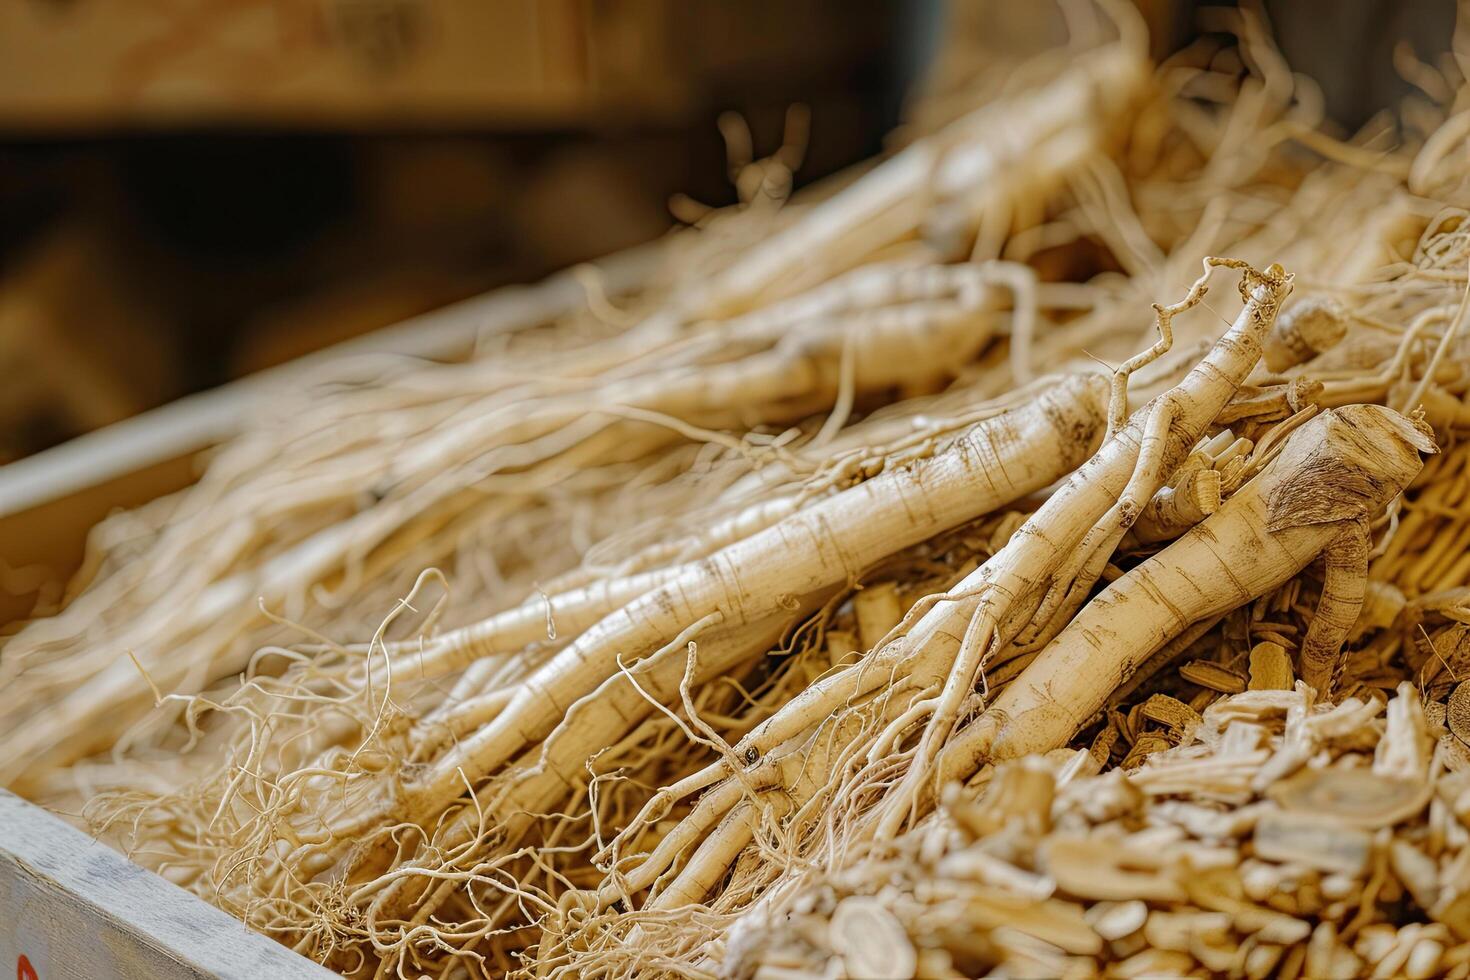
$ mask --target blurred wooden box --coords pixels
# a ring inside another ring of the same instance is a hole
[[[8,0],[0,5],[0,126],[36,129],[199,124],[343,125],[538,124],[572,122],[602,111],[637,110],[640,115],[677,111],[690,88],[677,82],[677,52],[671,37],[672,0],[179,0]]]

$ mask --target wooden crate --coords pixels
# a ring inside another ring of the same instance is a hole
[[[144,869],[42,809],[0,789],[0,977],[14,969],[17,980],[169,980],[188,977],[301,978],[332,976],[328,971],[244,927],[239,921]],[[384,353],[446,359],[467,352],[477,336],[528,327],[578,307],[586,293],[564,273],[535,286],[499,290],[130,419],[0,469],[0,558],[14,566],[40,563],[65,573],[78,566],[87,530],[115,507],[134,506],[188,484],[195,476],[195,455],[230,435],[255,402],[283,382],[306,375],[329,360]],[[634,286],[657,258],[655,245],[599,262],[610,290]],[[13,604],[0,609],[0,623],[24,613]]]

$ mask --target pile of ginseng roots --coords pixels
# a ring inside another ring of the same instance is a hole
[[[483,342],[453,364],[381,359],[323,368],[316,384],[281,396],[213,455],[196,486],[98,526],[81,573],[3,640],[0,782],[89,824],[141,863],[346,976],[768,976],[1000,970],[1007,976],[1225,968],[1178,935],[1240,948],[1245,974],[1285,963],[1463,968],[1470,934],[1453,878],[1470,818],[1455,778],[1470,765],[1470,563],[1469,332],[1463,325],[1470,258],[1470,94],[1461,62],[1401,64],[1421,92],[1347,141],[1330,132],[1314,87],[1286,69],[1257,14],[1218,11],[1217,32],[1156,67],[1128,14],[1022,65],[999,62],[932,104],[889,157],[788,198],[804,120],[774,157],[754,162],[731,126],[738,207],[678,206],[689,226],[669,236],[641,288],[614,295],[583,269],[586,303],[561,318]],[[1339,769],[1388,780],[1424,805],[1342,817],[1361,862],[1261,820],[1295,812],[1274,787]],[[1174,882],[1135,893],[1076,879],[1088,855]],[[1065,923],[993,912],[1019,896],[1064,906]],[[1309,881],[1319,901],[1274,911],[1257,893]],[[1194,894],[1191,880],[1233,866],[1226,909]],[[1018,779],[1048,786],[1024,806],[985,789]],[[981,890],[953,897],[937,884],[958,877]],[[1440,883],[1408,882],[1395,860]]]

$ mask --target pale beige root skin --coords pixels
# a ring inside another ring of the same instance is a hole
[[[1413,480],[1423,465],[1419,454],[1436,451],[1431,435],[1406,418],[1381,406],[1361,405],[1334,410],[1311,421],[1293,435],[1279,457],[1211,517],[1099,594],[1019,677],[1006,688],[987,711],[946,746],[938,768],[941,781],[969,778],[981,765],[1063,747],[1143,661],[1193,624],[1237,607],[1281,585],[1341,540],[1360,534],[1367,521]],[[1327,602],[1333,608],[1315,644],[1330,677],[1338,647],[1357,615],[1352,596],[1336,593]]]
[[[1130,488],[1137,498],[1129,502],[1136,516],[1158,488],[1131,487],[1150,418],[1178,413],[1169,426],[1167,446],[1151,438],[1157,459],[1153,482],[1159,483],[1191,449],[1259,357],[1261,338],[1273,322],[1276,306],[1291,286],[1284,275],[1249,301],[1227,334],[1176,388],[1145,406],[1024,523],[1002,550],[951,590],[968,598],[941,601],[921,608],[900,639],[891,642],[858,665],[807,688],[787,710],[755,729],[737,749],[761,753],[799,733],[808,724],[838,709],[844,702],[882,686],[896,667],[917,687],[925,687],[949,677],[963,643],[967,623],[988,606],[995,615],[1028,595],[1034,610],[1064,562],[1075,557],[1089,531],[1112,512],[1116,523],[1124,523],[1119,498]]]
[[[412,791],[417,813],[428,812],[460,793],[455,772],[461,765],[473,780],[498,766],[510,751],[542,737],[565,713],[558,699],[580,697],[609,674],[611,654],[635,657],[688,623],[716,611],[729,627],[777,613],[794,598],[848,579],[875,561],[1044,486],[1072,467],[1095,443],[1102,397],[1099,377],[1085,376],[1067,380],[1033,404],[980,424],[940,455],[875,478],[792,517],[695,565],[690,573],[643,596],[590,629],[528,680],[501,717],[461,745],[436,770],[445,774],[436,783]]]
[[[913,813],[913,800],[927,781],[933,755],[937,753],[988,655],[1005,647],[1036,620],[1035,612],[1050,598],[1058,605],[1068,592],[1083,598],[1099,570],[1088,570],[1083,563],[1093,552],[1107,556],[1168,475],[1188,454],[1258,361],[1261,341],[1292,281],[1275,267],[1262,274],[1247,269],[1240,288],[1246,302],[1231,329],[1179,384],[1141,409],[1014,533],[1005,547],[950,592],[967,598],[916,605],[894,639],[855,665],[813,684],[735,746],[735,757],[756,766],[775,747],[792,740],[860,698],[887,686],[895,719],[921,706],[931,718],[915,759],[904,778],[884,802],[878,836],[892,836]],[[657,793],[633,824],[634,830],[659,817],[672,802],[725,778],[738,783],[723,760]],[[1172,311],[1195,304],[1204,292],[1202,276],[1183,303],[1159,310],[1165,348]],[[1064,623],[1071,608],[1054,605],[1051,614]],[[1216,266],[1230,260],[1209,260],[1205,276]],[[979,623],[988,631],[978,637],[969,635]],[[908,695],[927,695],[912,707]],[[711,874],[705,867],[690,874]]]
[[[970,267],[923,266],[919,267],[867,267],[771,309],[748,315],[749,328],[741,331],[737,320],[721,327],[745,339],[770,332],[778,338],[774,349],[736,363],[736,383],[720,383],[721,368],[691,369],[660,380],[660,384],[688,388],[683,397],[673,398],[656,386],[647,398],[630,397],[632,407],[653,407],[685,416],[741,404],[838,389],[845,359],[852,390],[860,392],[935,376],[969,360],[990,341],[991,292],[985,271]],[[547,639],[548,627],[569,638],[581,633],[611,613],[692,569],[663,567],[586,584],[562,594],[532,600],[496,616],[442,635],[419,648],[401,650],[402,668],[426,677],[442,676],[484,657],[514,652]],[[794,505],[754,508],[753,518],[728,521],[705,534],[708,545],[733,544],[791,514]],[[770,388],[772,378],[784,379],[779,388]]]
[[[679,424],[744,428],[760,422],[789,422],[832,407],[844,388],[859,394],[947,377],[992,341],[1000,291],[986,285],[987,274],[979,268],[928,264],[856,270],[852,278],[873,281],[895,303],[801,323],[783,332],[753,315],[748,322],[716,324],[712,333],[739,356],[709,364],[678,361],[627,376],[612,373],[509,399],[485,398],[483,411],[467,412],[407,445],[372,476],[376,485],[395,487],[396,497],[306,537],[269,560],[213,582],[157,620],[130,622],[85,652],[98,668],[43,698],[38,691],[55,687],[44,669],[14,679],[29,701],[47,705],[43,716],[0,719],[0,731],[13,751],[0,762],[0,782],[23,788],[27,770],[62,766],[115,741],[153,706],[150,688],[128,654],[147,667],[153,685],[170,692],[192,693],[211,680],[244,669],[251,653],[237,638],[263,619],[258,606],[305,593],[347,565],[354,554],[371,552],[422,515],[462,496],[477,499],[492,475],[513,475],[517,494],[626,453],[641,440],[649,453],[680,442]],[[539,624],[535,614],[503,625],[504,637],[467,629],[435,645],[420,668],[442,672],[470,662],[471,656],[516,649]],[[44,621],[10,643],[0,673],[40,649],[73,618],[81,620],[91,604],[84,599],[57,619]],[[186,644],[192,651],[188,658],[169,658],[166,652]],[[839,293],[852,285],[838,282],[812,292]],[[445,472],[445,460],[465,461]]]
[[[687,574],[648,593],[598,623],[526,679],[511,700],[491,722],[436,761],[426,778],[405,788],[397,804],[351,815],[343,832],[349,835],[380,822],[390,813],[414,822],[429,821],[462,794],[465,780],[477,782],[546,736],[562,721],[571,705],[618,671],[618,661],[630,665],[680,633],[687,624],[712,616],[726,629],[792,610],[793,600],[854,578],[870,563],[1044,487],[1074,467],[1096,445],[1103,429],[1106,382],[1096,374],[1066,378],[1037,400],[978,424],[937,455],[908,463],[829,498],[695,564]]]
[[[798,392],[837,392],[845,368],[854,393],[941,376],[969,359],[991,339],[992,292],[988,273],[973,266],[868,266],[777,305],[720,325],[720,330],[740,337],[742,342],[767,338],[776,346],[737,365],[737,384],[720,383],[721,368],[678,371],[664,382],[696,391],[706,412],[759,397],[779,397],[780,391],[768,390],[772,376],[787,379],[780,390],[794,398]],[[570,639],[605,616],[690,569],[661,565],[659,557],[675,557],[665,546],[636,555],[639,567],[626,574],[586,582],[580,574],[513,609],[442,635],[419,647],[400,645],[402,667],[425,677],[441,676],[484,657],[513,652],[544,641],[551,630]],[[794,513],[801,501],[795,497],[765,501],[724,519],[679,545],[688,561],[744,539]],[[688,414],[694,404],[655,390],[649,403],[632,396],[632,405]]]
[[[1018,530],[1009,544],[958,587],[980,594],[974,605],[956,603],[941,612],[931,633],[916,629],[923,650],[910,673],[937,669],[944,685],[911,768],[888,805],[889,811],[878,827],[880,836],[889,837],[899,831],[941,745],[949,735],[963,701],[974,688],[983,666],[1014,641],[1025,642],[1068,620],[1102,570],[1104,562],[1175,468],[1184,460],[1257,363],[1263,339],[1291,287],[1291,277],[1275,265],[1261,274],[1237,261],[1211,258],[1184,300],[1169,307],[1156,306],[1161,336],[1159,343],[1114,372],[1109,431],[1117,434]],[[1148,403],[1125,425],[1127,374],[1169,349],[1171,317],[1201,301],[1210,272],[1220,265],[1241,269],[1243,308],[1230,329],[1176,387]]]
[[[792,619],[810,611],[825,596],[819,596],[801,609],[731,630],[712,630],[708,639],[697,643],[693,664],[683,645],[675,644],[608,678],[594,691],[571,706],[558,726],[538,745],[532,747],[509,768],[503,790],[482,799],[480,807],[501,838],[501,850],[512,851],[535,818],[590,778],[585,765],[599,750],[616,743],[656,711],[655,704],[677,704],[688,667],[695,668],[687,681],[696,686],[737,670],[743,664],[770,651]],[[438,880],[428,877],[434,868],[427,865],[422,880],[407,873],[388,885],[377,906],[379,918],[420,914],[435,901],[423,893]],[[476,808],[463,807],[448,828],[435,836],[433,852],[436,856],[461,847],[485,830]],[[358,855],[352,863],[351,877],[357,879],[380,872],[393,843],[382,837],[376,846]]]
[[[756,501],[707,525],[691,522],[689,534],[632,550],[600,547],[608,556],[588,554],[588,561],[602,562],[596,575],[582,569],[546,584],[538,595],[512,609],[426,641],[390,644],[395,674],[429,679],[471,663],[449,696],[414,729],[414,759],[430,759],[447,744],[489,722],[508,704],[520,676],[610,613],[693,569],[693,562],[766,529],[843,486],[883,469],[890,470],[932,453],[932,447],[947,438],[927,421],[918,429],[911,415],[865,420],[817,453],[807,450],[821,464],[842,457],[816,484],[801,480],[781,462],[769,463],[761,473],[766,486],[784,473],[801,488],[762,498],[760,484],[739,489],[754,496]],[[855,599],[862,636],[872,636],[861,648],[867,650],[900,619],[896,609],[876,627],[864,613],[875,596],[863,591]],[[965,414],[982,419],[1003,413],[1004,405],[991,405]],[[872,288],[890,290],[905,281],[886,279]],[[958,423],[944,426],[950,438],[968,426]],[[1023,388],[1009,400],[1021,405],[1030,395]],[[382,672],[378,660],[369,660],[368,666]],[[904,423],[902,431],[891,431],[894,421]],[[1039,390],[1057,379],[1042,379]],[[630,536],[635,544],[639,541],[636,528]],[[841,653],[856,651],[856,643]]]

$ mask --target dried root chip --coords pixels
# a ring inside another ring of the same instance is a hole
[[[1390,868],[1417,904],[1425,910],[1435,907],[1441,894],[1437,863],[1413,844],[1405,840],[1397,839],[1391,842],[1389,850]]]
[[[1143,932],[1146,940],[1152,947],[1189,953],[1196,939],[1217,940],[1226,938],[1232,927],[1232,919],[1228,914],[1221,912],[1178,912],[1154,911],[1149,916]]]
[[[1152,754],[1172,748],[1176,741],[1168,735],[1155,731],[1148,731],[1140,734],[1134,742],[1129,752],[1120,765],[1123,769],[1128,770],[1134,769],[1141,765]],[[1187,706],[1180,705],[1188,710]]]
[[[1106,940],[1111,941],[1121,940],[1133,935],[1143,928],[1149,917],[1149,906],[1139,899],[1121,902],[1100,902],[1095,904],[1088,910],[1087,919],[1096,933]]]
[[[1290,658],[1282,645],[1271,641],[1263,641],[1252,648],[1250,655],[1250,669],[1249,690],[1280,690],[1289,691],[1294,688],[1295,678]]]
[[[1136,899],[1148,901],[1181,901],[1186,894],[1172,870],[1159,868],[1153,856],[1122,847],[1106,847],[1085,838],[1055,835],[1042,844],[1042,858],[1047,871],[1064,891],[1079,898],[1099,900],[1124,901]]]
[[[977,926],[988,928],[1010,928],[1073,954],[1096,955],[1102,951],[1103,939],[1085,919],[1082,907],[1074,903],[1051,899],[1039,902],[992,888],[978,888],[971,891],[964,900],[965,919]]]
[[[891,977],[909,980],[915,976],[917,969],[917,955],[905,929],[879,899],[869,896],[851,896],[838,903],[830,921],[828,941],[831,949],[841,957],[849,977]]]
[[[1213,691],[1229,694],[1239,693],[1247,689],[1247,678],[1236,671],[1216,663],[1205,661],[1195,661],[1180,667],[1179,674],[1186,681]]]
[[[1308,943],[1304,969],[1304,976],[1326,980],[1351,980],[1363,974],[1362,963],[1356,955],[1339,941],[1337,926],[1331,922],[1323,922],[1316,927]]]
[[[1179,738],[1188,738],[1201,723],[1201,716],[1183,702],[1164,694],[1154,694],[1140,705],[1143,716],[1153,721],[1167,725]]]
[[[1465,681],[1458,684],[1447,701],[1444,720],[1451,733],[1463,743],[1470,746],[1470,681]]]
[[[1470,943],[1470,886],[1451,898],[1442,898],[1438,906],[1430,910],[1431,917],[1437,922],[1444,924],[1460,940]]]
[[[959,826],[974,839],[979,839],[1016,823],[1028,833],[1038,835],[1045,834],[1051,829],[1050,814],[1055,792],[1055,777],[1044,767],[1018,762],[1001,768],[992,779],[981,801],[954,799],[948,806],[950,814]]]
[[[1352,826],[1370,829],[1390,826],[1415,816],[1423,810],[1434,791],[1428,782],[1386,778],[1362,769],[1304,769],[1296,775],[1278,782],[1270,787],[1267,795],[1286,810],[1338,820]]]
[[[1256,823],[1253,839],[1254,850],[1258,857],[1273,861],[1301,865],[1329,872],[1337,872],[1357,876],[1364,874],[1372,855],[1372,836],[1364,830],[1322,815],[1285,811],[1266,813]]]

